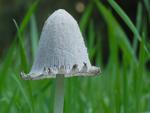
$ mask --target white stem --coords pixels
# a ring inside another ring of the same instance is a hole
[[[55,91],[54,106],[54,113],[63,113],[64,99],[64,75],[56,75],[56,82]]]

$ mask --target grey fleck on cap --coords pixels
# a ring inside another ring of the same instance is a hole
[[[58,9],[60,10],[56,10],[53,14],[49,16],[45,23],[42,31],[38,49],[35,60],[33,64],[32,68],[29,74],[21,73],[21,77],[26,80],[35,80],[47,78],[52,78],[56,77],[56,75],[62,74],[66,77],[77,76],[88,76],[97,75],[101,72],[99,67],[91,66],[91,64],[88,57],[87,49],[84,42],[83,37],[81,33],[78,25],[76,21],[69,13],[62,9]]]

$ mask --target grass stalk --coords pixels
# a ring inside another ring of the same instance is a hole
[[[138,31],[139,32],[140,32],[141,24],[142,20],[141,22],[142,18],[142,11],[143,11],[141,2],[139,2],[137,8],[136,22],[136,27]],[[138,39],[137,41],[136,35],[134,36],[133,47],[136,52],[138,44]]]

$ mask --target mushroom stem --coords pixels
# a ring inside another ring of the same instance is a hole
[[[56,82],[55,91],[54,106],[54,113],[63,113],[64,99],[64,75],[56,75]]]

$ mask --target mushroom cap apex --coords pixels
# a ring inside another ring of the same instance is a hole
[[[45,23],[46,24],[47,23],[48,24],[52,24],[50,23],[56,24],[56,25],[60,23],[60,24],[64,23],[65,24],[76,24],[77,23],[75,19],[64,9],[59,9],[55,11],[48,17],[48,18]]]

